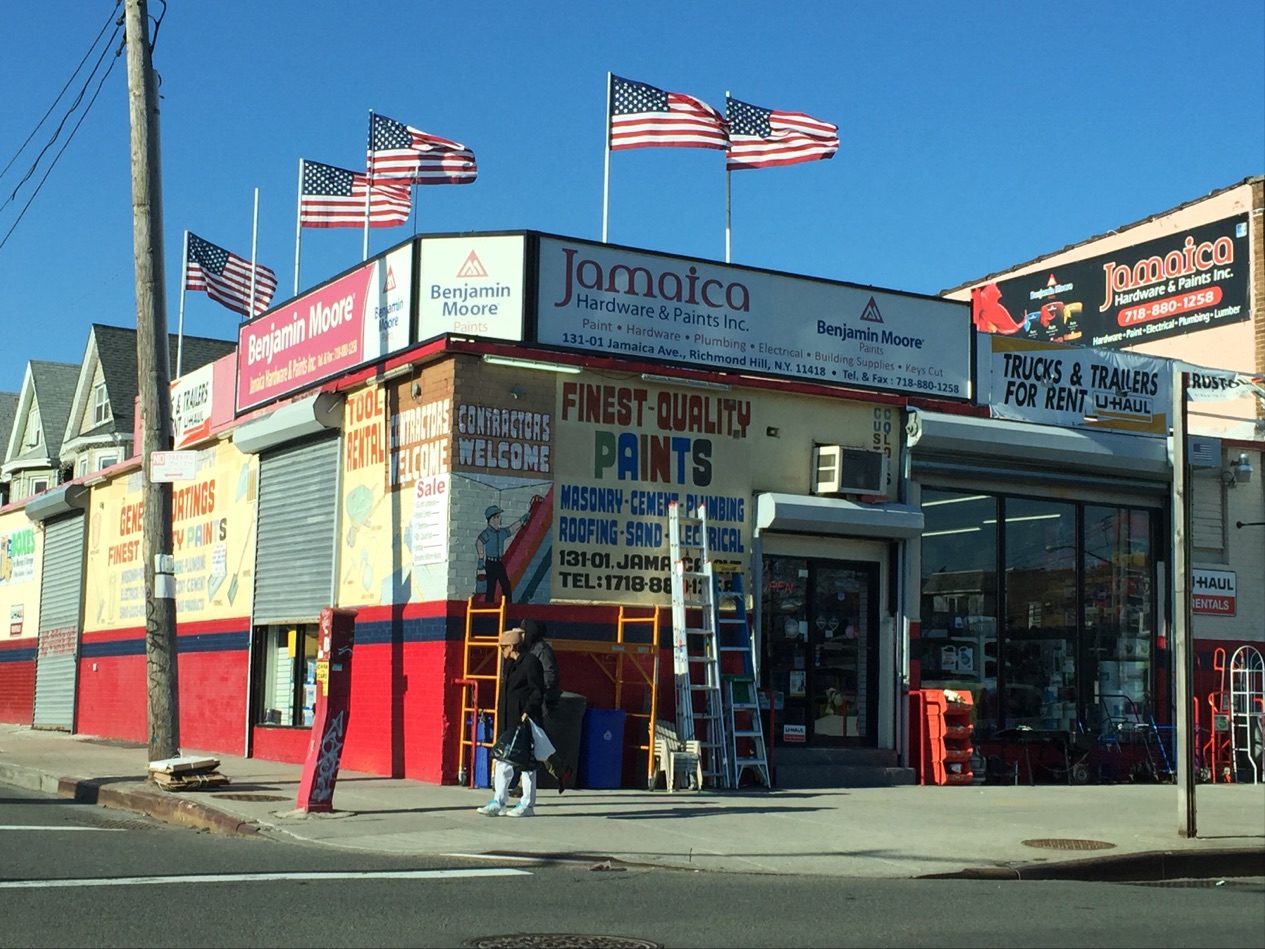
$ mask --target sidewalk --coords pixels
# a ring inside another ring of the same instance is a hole
[[[145,746],[0,724],[0,782],[141,812],[170,822],[219,832],[295,838],[312,844],[386,853],[602,861],[714,871],[870,878],[949,877],[1118,880],[1265,875],[1265,784],[1197,785],[1197,838],[1182,838],[1178,791],[1175,785],[910,787],[730,792],[603,790],[542,791],[532,819],[487,818],[474,812],[490,792],[341,771],[334,791],[334,814],[304,814],[295,810],[301,766],[219,755],[220,771],[232,781],[226,788],[165,792],[148,782]]]

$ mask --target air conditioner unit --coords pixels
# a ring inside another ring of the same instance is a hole
[[[814,467],[813,492],[818,495],[855,494],[874,496],[886,496],[888,492],[887,483],[887,455],[882,452],[831,445],[819,445],[814,448]]]

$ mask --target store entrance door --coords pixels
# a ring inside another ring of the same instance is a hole
[[[811,745],[821,747],[877,745],[879,567],[878,563],[767,555],[763,560],[762,638],[763,642],[762,685],[773,690],[774,710],[773,742],[775,746]]]

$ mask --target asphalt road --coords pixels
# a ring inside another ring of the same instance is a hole
[[[0,946],[438,946],[806,946],[1038,946],[1265,947],[1265,880],[1177,881],[1162,885],[1118,885],[1058,882],[839,879],[614,868],[598,865],[394,857],[260,838],[225,837],[165,825],[150,819],[38,793],[0,787]]]

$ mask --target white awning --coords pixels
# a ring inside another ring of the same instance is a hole
[[[236,428],[233,433],[233,441],[238,450],[247,454],[256,454],[273,447],[333,429],[341,428],[342,422],[343,396],[333,393],[322,393],[301,401],[290,403],[263,417],[252,420]]]
[[[824,535],[898,539],[919,537],[923,529],[924,519],[920,507],[899,503],[865,504],[829,497],[772,493],[756,494],[756,532],[769,531]]]

